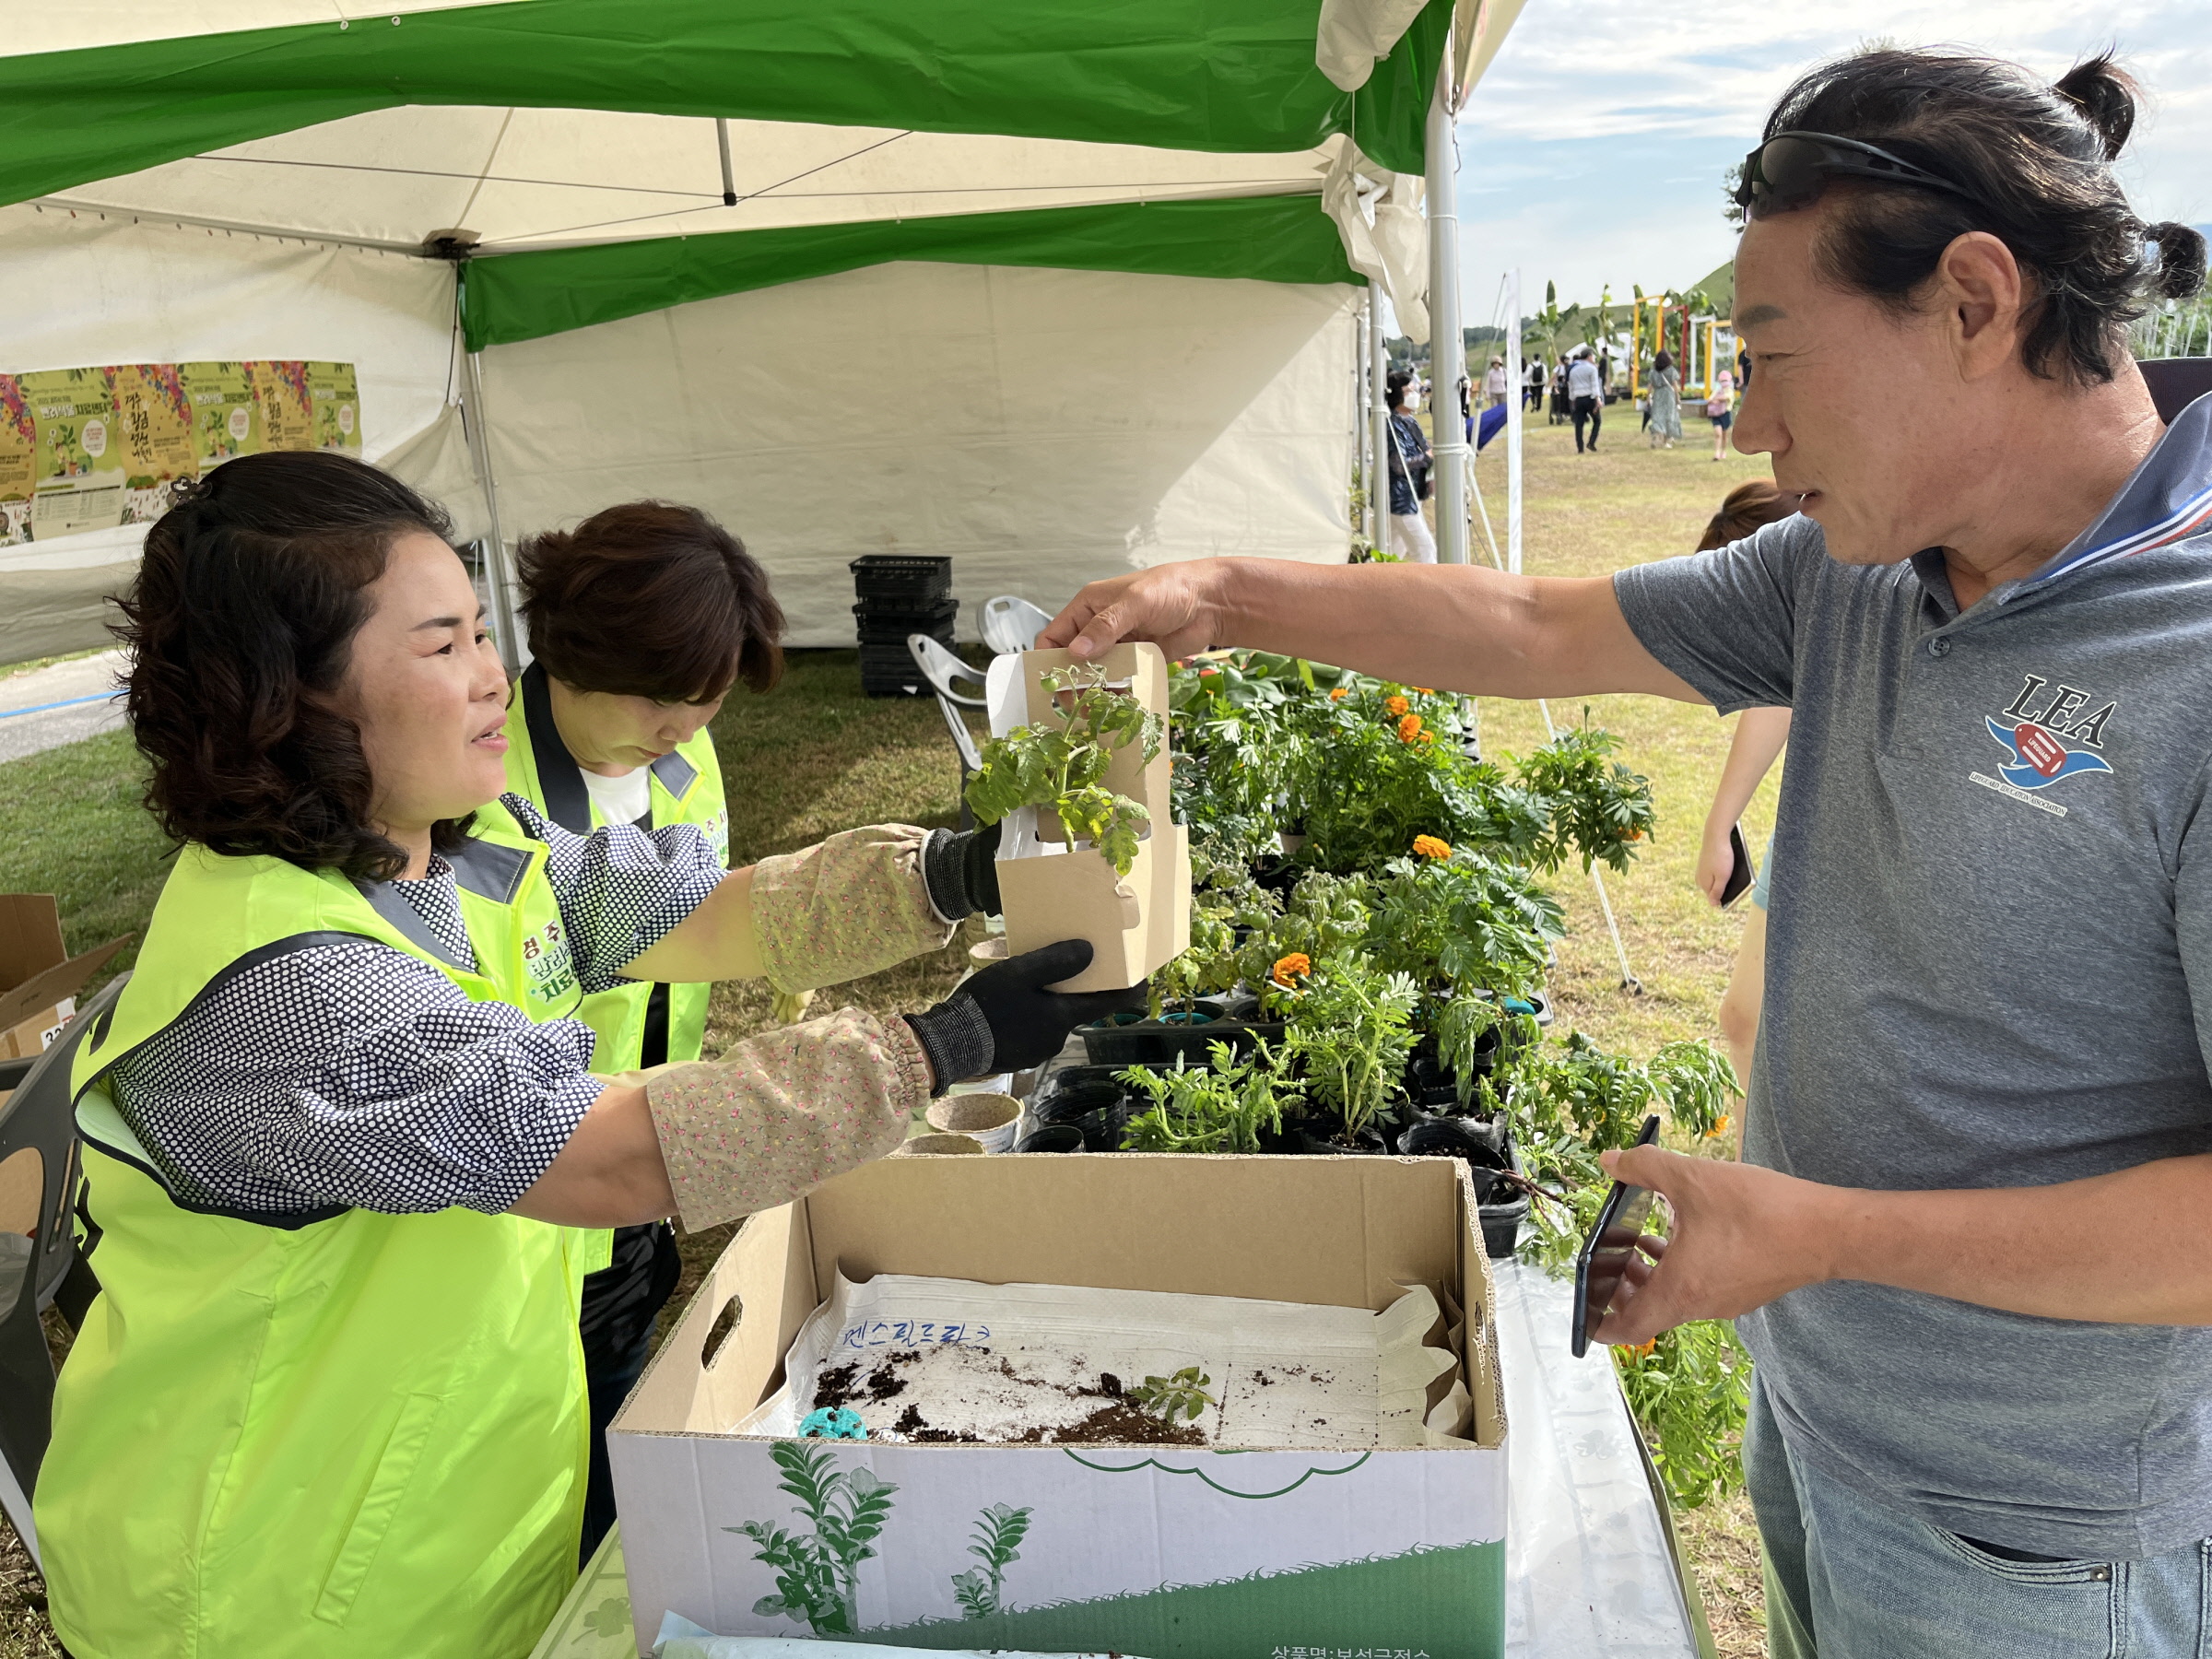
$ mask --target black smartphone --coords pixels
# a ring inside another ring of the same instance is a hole
[[[1577,1253],[1571,1346],[1572,1355],[1579,1359],[1587,1352],[1592,1327],[1601,1323],[1622,1279],[1650,1213],[1654,1194],[1650,1189],[1617,1182],[1611,1187],[1594,1227]],[[1656,1139],[1661,1123],[1658,1115],[1647,1116],[1634,1146],[1649,1145]]]
[[[1722,891],[1720,901],[1723,908],[1729,907],[1753,886],[1756,873],[1741,831],[1740,825],[1732,825],[1729,837],[1732,854],[1732,868]]]

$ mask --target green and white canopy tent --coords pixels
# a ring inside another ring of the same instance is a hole
[[[0,372],[135,363],[295,359],[355,364],[364,452],[453,506],[464,537],[502,542],[641,494],[696,501],[738,531],[771,570],[800,644],[850,641],[848,559],[865,552],[952,553],[964,596],[1020,592],[1050,606],[1084,581],[1136,564],[1229,551],[1340,559],[1357,433],[1361,271],[1383,279],[1407,322],[1420,322],[1426,262],[1406,233],[1417,174],[1449,165],[1449,111],[1488,64],[1521,0],[517,0],[356,13],[345,0],[187,0],[31,9],[0,42],[0,290],[10,295]],[[0,662],[99,641],[102,595],[128,579],[143,524],[0,546]],[[1437,325],[1456,330],[1456,296],[1439,294]]]

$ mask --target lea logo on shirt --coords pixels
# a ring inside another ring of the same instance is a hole
[[[2090,712],[2091,693],[2062,683],[2045,692],[2052,683],[2040,676],[2026,675],[2021,690],[2000,716],[1984,716],[1988,735],[2009,752],[2009,760],[1998,766],[1996,778],[1976,771],[1969,774],[1976,783],[2018,799],[2054,816],[2065,817],[2068,808],[2035,794],[2066,778],[2114,771],[2100,753],[2106,725],[2118,706],[2113,700]]]

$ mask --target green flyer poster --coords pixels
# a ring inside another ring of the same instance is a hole
[[[198,469],[204,471],[240,454],[259,453],[264,443],[253,389],[245,364],[239,362],[197,362],[179,365],[180,377],[190,398],[194,422],[194,438]]]
[[[29,541],[30,508],[34,473],[35,436],[33,423],[18,377],[0,373],[0,547]]]
[[[113,441],[114,421],[112,369],[74,369],[32,372],[19,378],[33,424],[34,444],[32,535],[36,539],[115,526],[123,523],[124,476],[120,446]]]
[[[304,366],[315,419],[315,447],[359,455],[361,448],[358,383],[354,364],[310,361]]]
[[[302,451],[316,448],[315,430],[305,363],[296,360],[256,360],[244,364],[253,386],[262,426],[262,448],[266,451]]]

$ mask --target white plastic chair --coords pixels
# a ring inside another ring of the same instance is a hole
[[[1052,619],[1049,614],[1018,595],[1004,594],[984,601],[979,608],[979,630],[984,641],[995,654],[1008,654],[1032,649],[1037,637]]]
[[[964,684],[980,692],[985,685],[982,671],[971,667],[932,636],[918,632],[908,635],[908,647],[919,670],[932,687],[960,762],[962,793],[960,828],[972,828],[972,817],[964,798],[968,778],[980,767],[980,752],[960,712],[961,708],[985,708],[986,698],[956,688]]]

